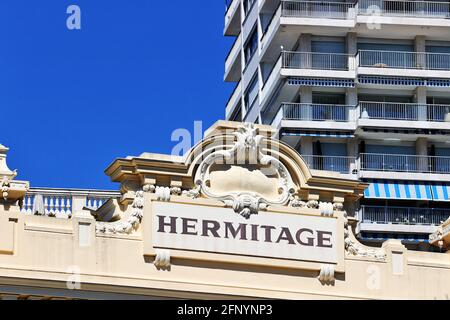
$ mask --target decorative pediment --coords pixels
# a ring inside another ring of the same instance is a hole
[[[295,186],[289,172],[282,162],[274,156],[263,151],[264,136],[258,134],[258,130],[251,124],[245,124],[232,134],[236,138],[231,146],[224,149],[217,149],[208,154],[198,167],[195,177],[195,183],[201,194],[208,198],[218,200],[233,208],[239,214],[247,218],[252,214],[256,214],[260,210],[264,210],[270,205],[286,205],[295,191]]]

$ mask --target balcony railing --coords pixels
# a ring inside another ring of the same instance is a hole
[[[50,189],[32,188],[26,194],[22,202],[21,212],[27,214],[33,215],[35,214],[48,216],[52,216],[60,218],[70,218],[74,211],[75,210],[80,210],[84,207],[95,210],[97,209],[110,198],[120,198],[120,192],[116,191],[86,190],[56,189]],[[43,208],[42,212],[33,212],[36,208],[36,204],[35,202],[38,196],[42,198]]]
[[[444,53],[414,52],[371,50],[359,50],[358,55],[359,67],[382,68],[408,69],[429,70],[450,70],[450,54]]]
[[[310,168],[314,170],[323,170],[337,172],[345,174],[351,173],[351,166],[355,163],[356,159],[355,157],[335,156],[327,156],[305,155],[301,155]]]
[[[361,170],[370,171],[397,172],[423,173],[446,174],[450,174],[450,157],[428,156],[406,155],[386,154],[360,153],[360,162]]]
[[[361,118],[393,120],[420,121],[441,122],[450,120],[450,105],[425,104],[405,103],[383,102],[360,101],[359,103],[361,114]]]
[[[352,56],[348,54],[332,53],[301,52],[282,51],[283,63],[283,68],[292,69],[306,69],[329,70],[341,70],[345,71],[349,70],[349,57]]]
[[[407,1],[385,0],[359,0],[358,4],[359,8],[359,14],[392,16],[413,17],[443,18],[450,18],[450,2],[424,1]]]
[[[290,120],[318,121],[331,121],[346,122],[354,120],[350,118],[350,111],[356,107],[352,106],[335,104],[318,104],[296,103],[283,103],[281,107],[282,107],[283,111],[283,119]]]
[[[349,9],[355,7],[355,3],[316,1],[282,1],[281,5],[282,7],[282,16],[287,17],[304,17],[323,18],[346,19],[348,16]]]
[[[432,225],[437,226],[450,217],[450,209],[428,208],[395,207],[373,206],[361,206],[360,215],[360,222],[365,223],[390,224],[417,225]]]

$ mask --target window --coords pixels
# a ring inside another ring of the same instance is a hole
[[[258,46],[258,40],[257,33],[257,29],[255,28],[252,33],[244,48],[244,52],[245,64],[247,65],[257,50]]]
[[[247,111],[248,112],[258,96],[258,90],[259,92],[258,83],[258,79],[257,74],[256,74],[248,87],[247,91],[245,92],[244,99],[244,104]]]
[[[255,0],[244,0],[244,12],[246,16],[250,10],[255,2],[257,1]]]
[[[236,121],[241,122],[242,120],[242,110],[241,105],[238,105],[235,109],[230,117],[229,121]]]

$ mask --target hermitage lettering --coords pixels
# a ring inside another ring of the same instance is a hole
[[[274,226],[239,223],[235,224],[231,222],[223,222],[212,220],[202,220],[172,216],[168,217],[158,215],[158,233],[166,233],[196,236],[220,238],[232,238],[247,241],[262,241],[270,243],[277,243],[284,242],[293,245],[298,245],[312,247],[333,248],[332,238],[334,233],[327,231],[314,230],[307,228],[302,228],[293,230],[288,227],[283,227],[279,228]],[[177,220],[181,220],[182,229],[178,229],[177,225]]]
[[[331,263],[337,263],[338,258],[337,219],[330,217],[287,214],[282,216],[268,212],[260,212],[247,219],[227,208],[216,208],[212,211],[210,207],[204,206],[194,208],[186,204],[180,204],[157,202],[153,204],[153,244],[155,248],[200,251],[204,251],[227,254],[238,254],[259,257],[273,257],[305,261],[311,261]]]

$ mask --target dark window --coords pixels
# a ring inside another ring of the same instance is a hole
[[[257,51],[258,45],[257,29],[255,28],[250,37],[248,41],[245,46],[244,50],[245,58],[245,63],[247,66],[247,64],[250,60],[256,51]]]

